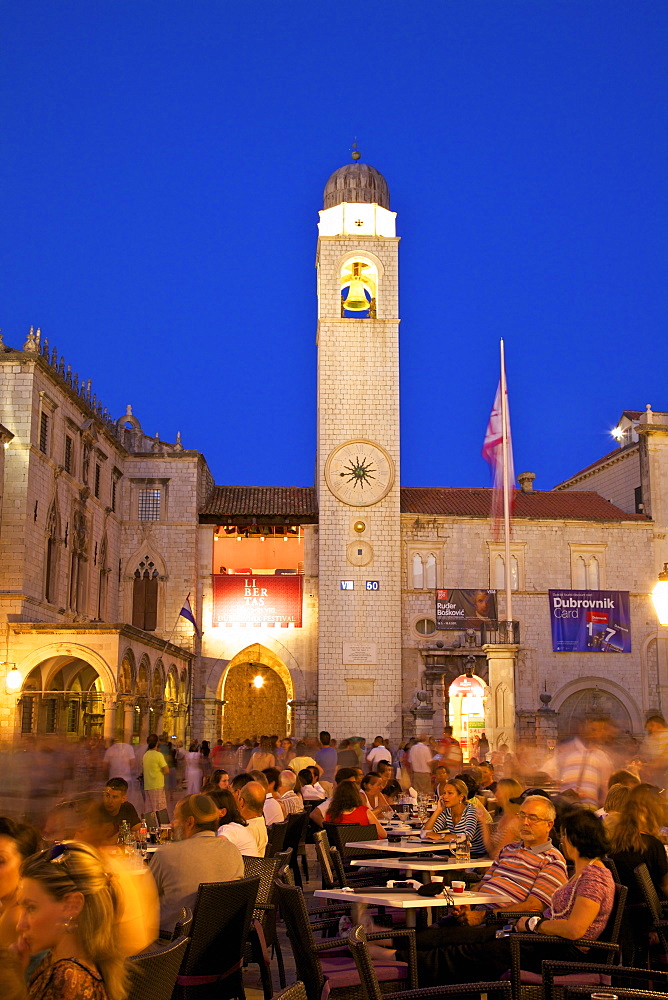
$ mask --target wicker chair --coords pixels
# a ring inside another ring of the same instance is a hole
[[[187,936],[181,936],[165,947],[146,952],[130,957],[127,961],[129,980],[128,994],[126,1000],[170,1000],[188,942]]]
[[[308,1000],[306,990],[304,984],[298,980],[297,982],[276,994],[273,1000]]]
[[[343,860],[344,865],[352,859],[380,857],[384,853],[365,848],[352,848],[346,847],[346,843],[361,841],[368,841],[377,840],[377,831],[375,826],[356,824],[341,824],[325,822],[323,827],[328,836],[331,846],[337,848]]]
[[[555,1000],[555,979],[573,974],[592,977],[598,974],[608,982],[603,987],[603,991],[618,995],[627,995],[624,991],[630,991],[633,995],[652,996],[666,995],[668,991],[668,972],[659,972],[642,968],[603,965],[594,963],[554,961],[545,961],[543,965],[543,978],[545,994],[545,1000]],[[584,995],[590,998],[593,986],[589,985],[568,985],[559,988],[564,1000],[573,1000]]]
[[[276,956],[281,987],[285,987],[286,983],[283,959],[276,929],[275,882],[284,863],[284,859],[280,855],[273,858],[262,858],[243,856],[245,876],[251,878],[259,877],[260,883],[256,899],[250,937],[246,945],[244,958],[246,962],[255,962],[259,965],[265,1000],[271,1000],[272,992],[271,972],[268,963],[267,949],[271,948]]]
[[[275,823],[268,828],[268,842],[265,851],[265,857],[269,858],[282,851],[284,846],[285,837],[288,827],[288,823],[286,819],[285,821],[279,823]]]
[[[171,940],[176,941],[180,936],[188,937],[190,934],[193,918],[192,910],[188,907],[184,906],[181,911],[181,914],[175,925]]]
[[[668,901],[662,905],[646,864],[642,863],[634,869],[635,877],[650,915],[650,927],[657,935],[659,943],[659,950],[662,956],[666,956],[668,952],[668,921],[665,917],[665,913],[668,908]]]
[[[260,877],[231,881],[200,884],[194,910],[192,932],[177,979],[172,1000],[244,1000],[242,969],[244,952],[260,882]]]
[[[310,923],[303,894],[300,888],[277,883],[276,890],[278,900],[294,955],[297,974],[306,987],[308,1000],[320,1000],[323,990],[327,985],[333,998],[338,996],[344,1000],[367,1000],[367,996],[345,942],[338,940],[316,941],[312,932],[318,926]],[[385,990],[397,990],[406,984],[411,988],[417,987],[417,965],[414,930],[403,929],[393,932],[394,937],[404,937],[408,939],[409,963],[397,962],[378,965],[377,974]],[[380,940],[388,937],[386,932],[369,935],[369,940]]]
[[[511,978],[514,1000],[543,1000],[543,983],[542,974],[528,971],[522,969],[521,947],[523,943],[537,944],[537,940],[549,950],[550,945],[563,946],[565,939],[552,935],[541,935],[538,939],[534,933],[515,933],[509,936],[511,951]],[[569,942],[574,945],[603,952],[601,963],[612,967],[614,960],[619,958],[620,949],[618,942],[627,893],[626,887],[615,884],[615,895],[611,913],[603,933],[597,940],[580,939]],[[601,976],[594,975],[591,981],[593,985],[601,985]],[[560,978],[554,985],[568,985],[568,977]],[[584,983],[581,979],[571,980],[571,985],[580,985]]]
[[[389,994],[383,991],[367,947],[368,938],[360,924],[351,929],[348,938],[348,944],[356,964],[360,980],[364,988],[367,1000],[389,1000],[396,997],[396,1000],[415,1000],[432,998],[436,1000],[440,997],[456,998],[470,994],[474,996],[486,994],[489,1000],[511,1000],[512,990],[511,983],[502,981],[459,984],[404,991],[396,994]]]

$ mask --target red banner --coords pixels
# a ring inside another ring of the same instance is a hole
[[[213,575],[213,625],[273,625],[302,627],[302,575],[276,576],[272,575]]]

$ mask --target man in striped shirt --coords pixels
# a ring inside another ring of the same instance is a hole
[[[483,945],[480,959],[484,958],[484,943],[495,938],[499,922],[503,920],[504,911],[533,911],[545,909],[556,889],[567,881],[566,863],[562,855],[551,843],[550,835],[556,816],[556,809],[548,797],[533,795],[526,798],[519,811],[521,841],[506,845],[474,891],[503,897],[498,906],[494,904],[456,907],[455,912],[458,923],[437,924],[417,934],[419,982],[426,985],[438,984],[441,970],[457,959],[457,946]],[[406,954],[398,950],[397,959],[406,960]]]

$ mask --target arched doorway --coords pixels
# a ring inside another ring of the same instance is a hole
[[[261,644],[254,644],[239,652],[230,662],[221,681],[221,695],[223,703],[222,734],[225,740],[237,741],[249,736],[272,735],[284,736],[291,731],[291,715],[289,703],[294,697],[291,675],[282,660]]]
[[[633,732],[632,719],[625,705],[613,693],[594,687],[580,690],[570,694],[559,707],[558,734],[560,740],[567,740],[581,733],[586,720],[594,718],[608,718],[616,730],[621,734]]]
[[[95,668],[89,663],[78,658],[61,656],[51,658],[34,667],[25,679],[20,697],[20,730],[22,735],[66,736],[72,739],[87,738],[102,738],[104,734],[104,708],[102,679]]]
[[[476,736],[480,736],[485,726],[485,710],[484,706],[486,691],[485,683],[476,675],[461,674],[450,684],[448,692],[449,702],[449,717],[453,730],[453,736],[460,742],[465,761],[471,756],[473,740]]]

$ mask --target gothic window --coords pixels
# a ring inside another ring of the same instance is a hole
[[[498,590],[505,590],[506,586],[505,575],[505,557],[497,553],[494,560],[494,587]],[[517,557],[511,553],[511,590],[516,591],[519,589],[519,566]]]
[[[158,580],[158,570],[147,554],[134,572],[133,589],[133,601],[132,622],[133,626],[148,631],[155,631],[157,626]]]
[[[429,554],[426,560],[425,569],[425,585],[426,589],[436,589],[436,559],[433,554]]]
[[[57,599],[58,542],[58,517],[55,503],[52,503],[47,520],[46,566],[45,571],[45,598],[48,603],[55,603]]]
[[[586,545],[570,543],[571,557],[571,577],[573,589],[582,590],[598,590],[605,589],[605,544],[598,544]]]
[[[424,589],[424,566],[422,556],[418,553],[414,553],[412,560],[412,589]]]
[[[117,498],[118,486],[121,475],[120,471],[116,469],[112,470],[111,489],[111,501],[110,505],[113,512],[116,512],[117,506]]]
[[[94,488],[94,494],[96,498],[100,498],[101,467],[97,462],[95,465]]]
[[[84,614],[86,606],[86,574],[87,552],[87,526],[85,514],[83,508],[77,505],[73,511],[73,523],[71,536],[72,548],[70,564],[69,606],[72,611]]]

